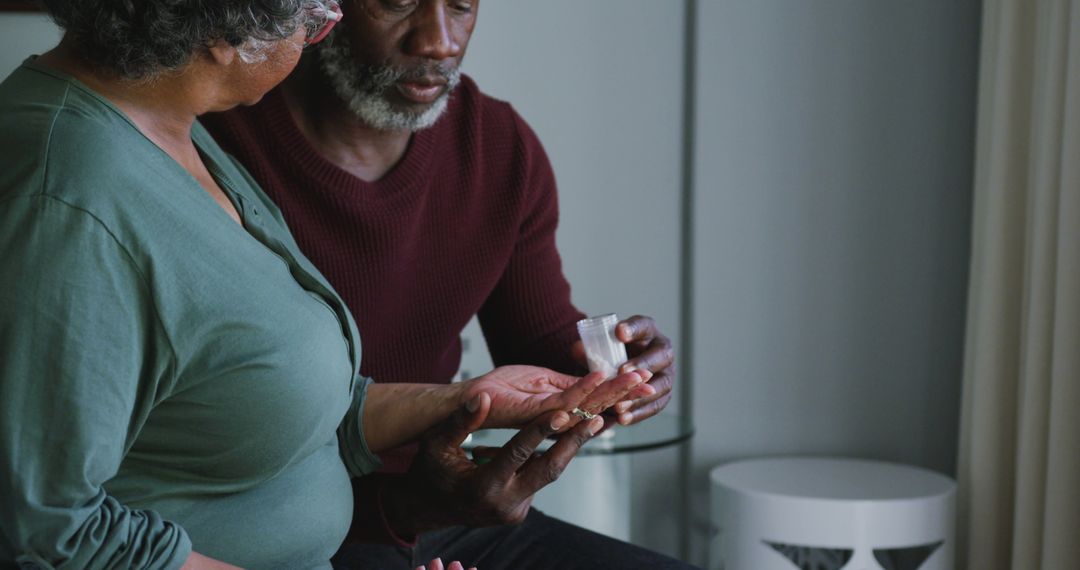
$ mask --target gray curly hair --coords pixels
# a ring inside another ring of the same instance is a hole
[[[237,48],[245,62],[258,59],[268,45],[292,35],[300,26],[319,27],[326,14],[328,0],[40,0],[51,16],[92,63],[128,79],[144,79],[182,67],[199,51],[220,39]]]

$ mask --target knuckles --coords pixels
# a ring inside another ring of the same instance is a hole
[[[650,383],[657,391],[657,395],[664,395],[670,393],[673,388],[675,373],[674,367],[670,367],[662,373],[656,375]]]
[[[575,452],[581,448],[584,444],[588,442],[589,438],[586,432],[579,430],[575,430],[565,437],[570,437],[572,442],[576,448]],[[560,471],[561,474],[561,468]]]
[[[638,414],[641,419],[648,418],[656,415],[664,409],[671,400],[671,392],[644,406],[642,410]]]
[[[498,525],[517,524],[523,521],[527,509],[521,509],[521,502],[506,495],[504,489],[497,490],[483,490],[477,493],[469,503],[472,516],[472,523],[477,526],[486,525]]]
[[[632,330],[635,334],[635,336],[643,336],[641,335],[653,336],[659,334],[655,321],[652,317],[641,315],[635,315],[627,319],[631,324]]]
[[[523,464],[532,456],[533,450],[520,446],[511,446],[506,452],[510,454],[510,459],[514,464],[519,465]]]
[[[560,477],[564,470],[564,466],[550,463],[543,466],[543,469],[541,470],[540,477],[544,484],[545,485],[549,484],[555,481]]]
[[[657,359],[664,368],[669,368],[674,365],[676,357],[674,348],[670,342],[664,337],[664,342],[657,344],[653,349],[657,355]]]

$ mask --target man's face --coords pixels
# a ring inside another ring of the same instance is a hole
[[[459,67],[475,24],[479,0],[349,0],[343,4],[344,22],[335,28],[330,40],[318,47],[321,66],[337,94],[365,124],[381,130],[404,130],[413,131],[431,126],[445,109],[449,95],[460,79]]]

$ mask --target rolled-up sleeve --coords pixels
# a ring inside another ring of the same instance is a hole
[[[171,355],[163,340],[146,283],[128,252],[104,226],[90,214],[52,198],[38,195],[13,197],[0,203],[0,366],[0,567],[15,562],[26,568],[179,568],[191,552],[191,542],[183,529],[154,512],[129,508],[107,492],[107,482],[115,475],[136,433],[174,374]]]
[[[358,477],[374,472],[381,466],[381,462],[368,446],[362,430],[363,423],[362,418],[363,410],[368,388],[373,381],[368,378],[359,376],[354,384],[352,402],[349,410],[338,429],[338,437],[341,456],[351,476]]]

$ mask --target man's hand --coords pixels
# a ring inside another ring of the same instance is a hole
[[[614,408],[619,424],[628,425],[637,423],[655,415],[664,409],[670,401],[671,397],[675,373],[675,355],[670,339],[660,332],[652,318],[644,316],[634,316],[620,322],[616,327],[616,337],[626,345],[629,359],[620,369],[620,374],[633,370],[647,370],[652,373],[652,378],[647,383],[655,389],[655,393],[649,395],[629,398],[616,404]],[[577,361],[585,365],[586,361],[583,345],[579,340],[572,348],[572,354]]]
[[[470,401],[481,393],[489,394],[492,401],[492,408],[482,428],[520,428],[541,414],[555,410],[571,410],[576,407],[593,414],[599,414],[620,402],[646,398],[654,394],[655,389],[646,383],[652,376],[647,370],[629,371],[607,382],[599,372],[580,378],[562,374],[543,368],[531,366],[514,365],[500,367],[489,373],[465,383],[462,402]],[[571,418],[575,424],[578,418]]]
[[[484,526],[521,523],[526,516],[534,494],[559,476],[584,443],[602,428],[603,420],[599,417],[571,426],[576,419],[563,410],[547,413],[521,430],[506,445],[490,454],[490,461],[479,466],[467,457],[461,446],[467,435],[483,426],[492,409],[492,399],[485,393],[479,393],[467,406],[425,434],[420,443],[419,451],[407,476],[386,485],[381,494],[381,507],[391,528],[400,536],[413,536],[425,531],[457,525]],[[564,434],[543,455],[534,455],[535,450],[547,437],[560,432]]]

